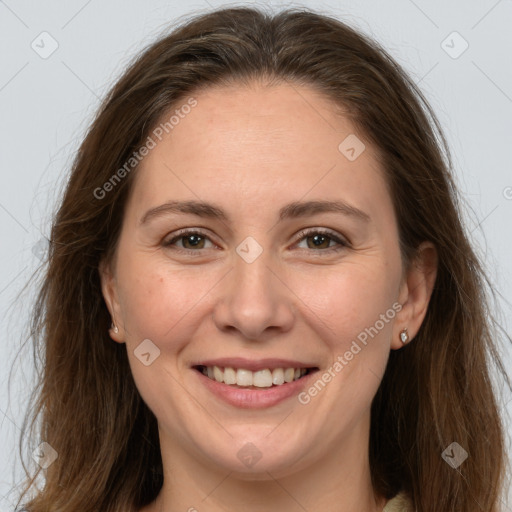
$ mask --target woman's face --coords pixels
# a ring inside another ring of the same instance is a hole
[[[111,337],[126,344],[131,369],[140,394],[158,419],[162,450],[172,452],[175,459],[243,474],[252,479],[266,470],[280,476],[332,458],[347,460],[367,450],[371,402],[383,376],[390,349],[400,348],[399,331],[408,325],[403,322],[407,289],[402,270],[393,204],[372,148],[347,119],[335,114],[334,105],[307,87],[275,86],[212,88],[195,96],[196,106],[181,109],[171,125],[152,136],[156,144],[141,162],[127,207],[112,272],[102,274],[103,292],[120,332]],[[283,383],[306,372],[299,380]]]

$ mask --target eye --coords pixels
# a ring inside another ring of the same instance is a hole
[[[315,250],[321,249],[323,252],[338,251],[350,245],[348,243],[335,233],[328,230],[314,228],[316,229],[304,230],[298,234],[299,241],[306,240],[307,248]],[[333,246],[329,246],[331,242],[335,242],[337,245]],[[311,239],[311,244],[307,243]]]
[[[205,247],[205,243],[207,240],[211,242],[208,236],[204,233],[198,230],[182,230],[175,236],[171,239],[163,242],[162,246],[167,247],[174,246],[176,242],[182,242],[182,247],[177,246],[177,249],[182,251],[189,252],[198,252],[197,250],[208,248],[209,247]]]
[[[307,248],[319,252],[325,252],[338,251],[349,246],[349,243],[333,232],[329,230],[315,228],[301,231],[298,236],[299,242],[306,239]],[[215,247],[207,234],[197,229],[185,229],[180,231],[170,239],[161,243],[165,247],[172,247],[181,252],[194,253],[200,252],[200,250]],[[211,245],[210,247],[204,246],[208,241]],[[331,246],[333,241],[336,245]],[[311,239],[311,244],[307,242]]]

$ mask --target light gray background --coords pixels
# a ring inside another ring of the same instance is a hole
[[[22,329],[26,327],[33,289],[14,302],[16,296],[40,262],[41,240],[49,235],[49,218],[80,140],[103,96],[123,70],[128,60],[183,14],[208,10],[224,4],[213,0],[197,1],[185,6],[182,2],[157,0],[101,1],[97,0],[49,1],[0,0],[0,238],[0,316],[2,339],[0,346],[0,511],[12,510],[14,495],[11,486],[21,478],[17,447],[26,399],[33,377],[29,350],[20,352]],[[512,295],[511,231],[512,209],[512,171],[510,151],[512,146],[512,0],[457,1],[395,0],[384,2],[377,0],[344,0],[321,2],[311,0],[302,4],[271,2],[274,7],[307,6],[341,18],[377,39],[405,68],[420,85],[439,117],[453,152],[458,182],[472,210],[467,217],[467,224],[485,262],[496,291],[501,294],[502,323],[510,333]],[[30,45],[39,45],[39,52],[50,50],[52,41],[46,36],[39,36],[45,30],[58,43],[58,49],[44,60]],[[512,412],[512,396],[506,389],[500,401],[503,411]],[[12,375],[10,393],[8,387],[11,367],[18,355],[16,370]],[[456,58],[465,43],[453,31],[458,32],[469,45],[466,51]],[[508,347],[504,362],[511,368],[512,358]],[[506,416],[509,433],[512,427]]]

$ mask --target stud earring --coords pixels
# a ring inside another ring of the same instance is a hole
[[[409,340],[409,336],[407,332],[407,328],[404,328],[400,333],[400,339],[404,344]]]
[[[113,328],[114,333],[116,333],[116,335],[119,331],[118,327],[113,323],[111,325],[112,330]]]

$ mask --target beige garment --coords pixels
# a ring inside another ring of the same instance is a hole
[[[382,512],[415,512],[410,501],[404,493],[400,493],[388,502]]]

